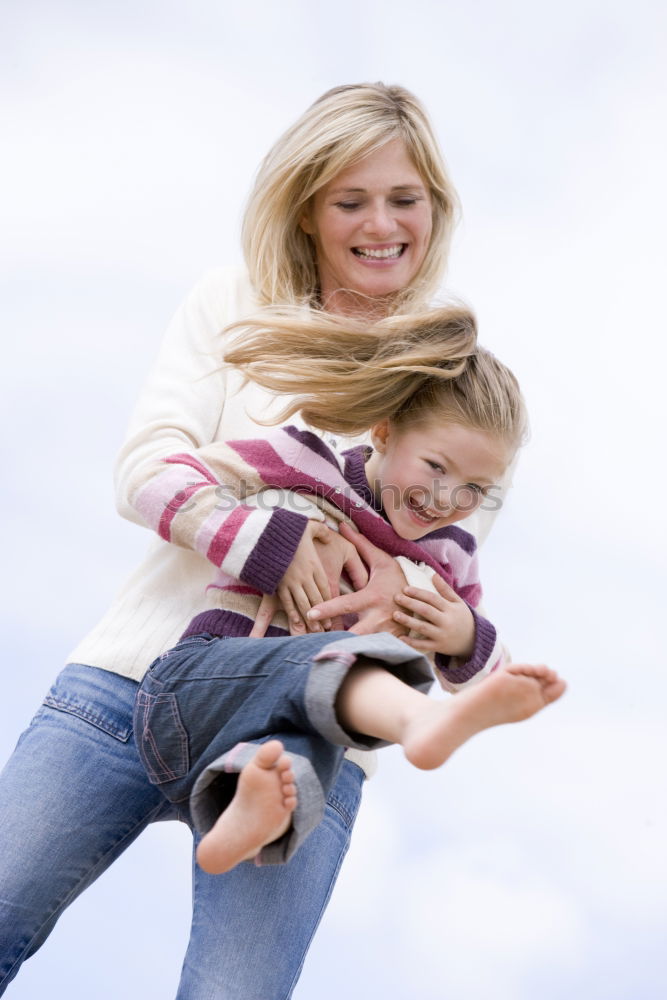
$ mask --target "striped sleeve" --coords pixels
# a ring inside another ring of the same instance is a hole
[[[143,467],[128,490],[133,508],[147,525],[166,541],[196,551],[225,573],[266,593],[273,593],[291,561],[308,522],[308,517],[289,508],[255,502],[244,502],[244,498],[260,493],[265,483],[252,465],[242,459],[232,447],[216,442],[195,452],[173,454]]]
[[[466,660],[439,652],[435,654],[434,663],[438,680],[445,690],[455,692],[482,679],[505,664],[508,658],[494,626],[481,612],[482,589],[479,577],[479,569],[476,543],[474,537],[458,525],[449,525],[421,541],[424,547],[437,556],[443,565],[448,567],[453,589],[468,605],[473,615],[475,627],[475,640],[472,655]]]
[[[471,608],[475,624],[475,642],[473,652],[467,661],[440,653],[435,654],[435,665],[439,682],[444,689],[453,693],[482,679],[505,664],[507,660],[506,652],[498,638],[495,627],[475,609]]]

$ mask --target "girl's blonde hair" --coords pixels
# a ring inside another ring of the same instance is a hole
[[[293,397],[270,423],[283,422],[299,411],[305,423],[318,429],[344,435],[360,434],[386,418],[402,429],[442,420],[495,434],[514,450],[523,442],[527,429],[526,411],[517,380],[509,369],[478,344],[475,316],[462,305],[452,305],[416,314],[391,316],[373,323],[327,313],[275,307],[227,328],[238,333],[225,353],[225,362],[240,370],[245,378],[278,395]]]
[[[405,88],[378,83],[342,86],[332,89],[319,98],[275,144],[260,167],[245,213],[242,230],[243,251],[252,283],[261,305],[316,303],[319,281],[313,240],[299,226],[315,193],[342,171],[394,139],[401,138],[415,166],[429,190],[432,202],[432,233],[423,264],[410,287],[395,298],[393,312],[417,301],[427,302],[436,292],[445,268],[452,230],[458,213],[458,198],[448,174],[429,119],[421,103]]]

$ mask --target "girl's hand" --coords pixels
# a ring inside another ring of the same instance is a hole
[[[333,533],[323,522],[311,520],[307,525],[290,564],[280,582],[275,595],[287,616],[290,634],[294,635],[306,632],[306,614],[312,606],[331,597],[330,584],[315,545],[315,539],[325,546],[329,544]],[[318,628],[311,628],[311,631],[321,631],[322,627],[318,624]]]
[[[394,559],[369,541],[355,529],[342,522],[340,532],[347,541],[351,542],[368,567],[369,581],[356,592],[343,595],[315,606],[308,614],[308,621],[314,623],[327,618],[337,618],[350,614],[358,615],[358,620],[350,631],[356,634],[370,634],[384,630],[402,638],[407,630],[392,617],[396,609],[394,598],[405,587],[405,576]]]
[[[467,660],[473,654],[475,639],[475,622],[470,608],[438,574],[434,574],[432,581],[438,594],[412,587],[406,587],[401,595],[396,596],[396,602],[403,610],[394,612],[394,620],[408,631],[417,632],[416,637],[407,637],[404,641],[421,652],[439,652]]]
[[[317,539],[315,545],[328,579],[331,592],[331,598],[337,598],[340,593],[339,587],[341,578],[344,573],[355,592],[361,589],[367,584],[369,576],[365,565],[353,544],[342,536],[339,532],[331,531],[327,544],[323,546]],[[343,627],[340,622],[333,622],[329,619],[325,619],[321,621],[325,629],[332,627],[339,628]],[[318,621],[312,622],[308,620],[306,624],[311,631],[317,627]]]
[[[289,634],[296,635],[330,628],[332,623],[329,618],[311,622],[304,618],[303,611],[307,612],[314,603],[338,596],[340,577],[344,571],[355,589],[364,586],[369,578],[366,568],[353,545],[319,521],[310,521],[292,561],[274,595],[263,595],[250,637],[263,637],[279,609],[287,613]]]

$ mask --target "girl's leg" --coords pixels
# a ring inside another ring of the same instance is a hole
[[[184,964],[177,1000],[289,1000],[296,984],[309,946],[326,907],[349,844],[352,826],[359,806],[364,775],[356,764],[345,759],[328,800],[324,818],[287,865],[257,867],[251,862],[242,863],[225,875],[209,875],[194,865],[194,906],[191,938]]]
[[[418,768],[431,769],[442,765],[456,749],[478,732],[496,725],[524,720],[560,697],[566,686],[553,670],[541,665],[512,665],[495,673],[446,701],[435,701],[404,683],[381,666],[358,661],[349,671],[338,692],[336,710],[339,722],[348,731],[402,745],[408,760]]]
[[[59,677],[0,776],[0,996],[25,960],[41,946],[65,908],[123,852],[149,823],[174,809],[150,783],[136,754],[132,732],[132,711],[137,685],[132,681],[96,668],[70,664]]]
[[[290,757],[286,754],[283,743],[278,740],[270,740],[253,747],[253,756],[243,767],[239,774],[234,797],[212,828],[202,839],[196,851],[196,862],[209,874],[220,874],[228,871],[241,862],[256,858],[264,846],[284,836],[290,827],[297,802],[296,780]]]

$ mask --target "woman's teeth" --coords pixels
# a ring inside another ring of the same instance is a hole
[[[358,247],[353,248],[353,252],[359,257],[369,259],[380,259],[397,258],[402,254],[404,247],[403,243],[394,247],[383,249],[377,249]]]

